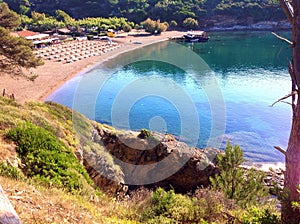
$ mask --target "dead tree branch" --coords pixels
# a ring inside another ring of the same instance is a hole
[[[273,35],[277,37],[277,38],[282,40],[290,44],[291,45],[293,45],[293,42],[279,35],[274,32],[272,32]]]
[[[274,102],[271,106],[272,107],[279,102],[280,102],[290,97],[298,94],[298,91],[296,90],[291,93],[281,98]]]
[[[280,152],[285,155],[286,154],[286,150],[283,149],[279,146],[274,146],[274,148],[278,150]]]

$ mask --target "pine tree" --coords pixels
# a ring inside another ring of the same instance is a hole
[[[245,169],[241,166],[244,161],[243,153],[239,146],[233,146],[228,142],[225,150],[225,154],[220,154],[218,157],[218,165],[220,169],[220,174],[215,176],[215,178],[211,178],[212,186],[213,189],[223,191],[227,198],[236,200],[240,206],[245,207],[248,205],[257,203],[261,199],[267,195],[267,189],[264,184],[264,174],[261,172],[254,169]]]
[[[12,74],[23,75],[22,68],[29,68],[38,66],[43,64],[43,62],[35,57],[32,51],[32,42],[27,40],[23,38],[15,37],[10,34],[10,30],[14,29],[20,25],[20,19],[18,15],[14,12],[9,9],[6,3],[0,3],[0,71]]]

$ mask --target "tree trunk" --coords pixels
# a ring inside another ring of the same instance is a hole
[[[297,190],[300,182],[300,103],[298,98],[298,101],[294,113],[292,127],[289,140],[288,148],[286,152],[286,163],[285,182],[284,186],[286,191],[289,195],[288,200],[283,202],[282,209],[282,223],[290,224],[294,223],[299,224],[300,220],[300,210],[296,210],[291,207],[291,202],[295,201],[299,202],[300,195]]]
[[[294,202],[300,202],[300,195],[298,191],[299,186],[300,182],[300,100],[299,96],[300,78],[300,0],[293,0],[292,4],[293,6],[294,12],[292,16],[293,38],[292,66],[290,70],[292,81],[292,91],[296,90],[298,92],[297,96],[292,98],[293,110],[293,118],[289,141],[288,146],[286,153],[286,164],[285,181],[284,186],[285,190],[288,194],[288,199],[283,202],[282,209],[282,223],[288,224],[292,224],[294,223],[299,224],[300,220],[300,209],[293,209],[291,204],[294,200]]]

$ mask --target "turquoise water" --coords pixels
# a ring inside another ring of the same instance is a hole
[[[240,145],[249,160],[257,162],[274,162],[283,161],[283,157],[272,147],[276,145],[286,148],[291,122],[291,109],[289,105],[284,103],[278,103],[273,107],[269,107],[272,103],[290,91],[290,79],[286,68],[287,60],[291,53],[286,43],[279,40],[268,32],[235,32],[233,33],[213,33],[209,42],[187,44],[181,43],[165,42],[148,46],[133,52],[127,53],[96,67],[87,73],[79,75],[71,80],[50,96],[49,100],[69,106],[95,120],[112,125],[118,128],[136,130],[144,128],[165,133],[171,133],[191,145],[202,147],[223,147],[227,140]],[[290,37],[290,33],[281,33],[282,36]]]

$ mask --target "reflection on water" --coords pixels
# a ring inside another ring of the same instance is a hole
[[[277,39],[267,32],[238,33],[220,33],[212,34],[209,43],[177,44],[166,42],[149,46],[139,50],[122,55],[91,71],[84,75],[85,79],[82,82],[82,76],[69,81],[48,99],[72,107],[76,104],[75,108],[92,119],[121,128],[137,130],[144,128],[164,132],[173,133],[188,142],[192,140],[197,132],[197,146],[204,147],[208,145],[208,139],[215,139],[209,143],[222,142],[223,146],[228,139],[234,144],[240,144],[247,158],[253,161],[266,161],[270,162],[283,161],[283,157],[273,148],[274,144],[286,148],[291,122],[291,111],[289,105],[280,103],[273,107],[268,106],[290,91],[290,81],[286,68],[286,59],[290,53],[287,45]],[[191,49],[201,57],[195,61],[193,53],[189,54],[181,48]],[[218,115],[222,118],[222,104],[226,106],[226,117],[219,119]],[[281,35],[289,36],[289,32]],[[218,94],[220,88],[222,95]],[[222,132],[223,127],[227,129]]]

